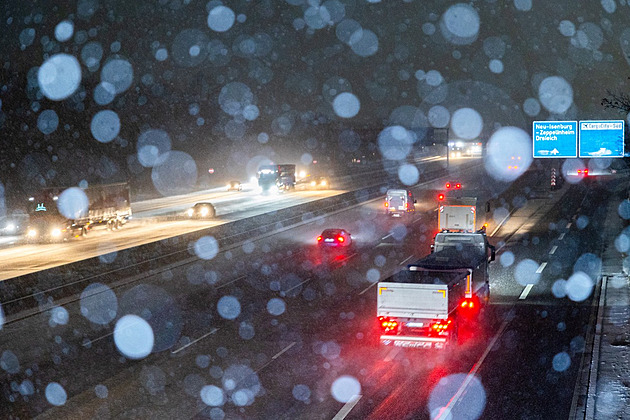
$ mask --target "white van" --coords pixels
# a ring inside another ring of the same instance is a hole
[[[405,214],[415,211],[415,203],[418,202],[414,199],[412,191],[407,189],[391,189],[387,191],[385,203],[386,214],[391,216],[400,217]]]

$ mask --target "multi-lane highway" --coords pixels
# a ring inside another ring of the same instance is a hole
[[[386,418],[518,418],[566,418],[570,410],[593,294],[587,278],[569,280],[577,270],[592,275],[597,271],[608,200],[615,195],[598,183],[580,183],[549,194],[537,173],[530,173],[504,191],[492,187],[479,166],[457,175],[467,190],[492,205],[488,231],[499,252],[491,273],[491,306],[478,330],[460,349],[450,352],[406,351],[375,346],[375,282],[425,254],[436,224],[435,195],[441,180],[417,187],[417,213],[402,219],[386,219],[380,198],[223,249],[211,259],[192,258],[121,278],[106,288],[106,279],[92,278],[82,293],[41,309],[36,315],[10,318],[3,326],[0,345],[3,352],[0,364],[9,378],[0,385],[8,403],[0,408],[4,416],[55,418],[272,418],[277,419]],[[352,233],[356,246],[344,252],[323,252],[315,248],[315,237],[327,227],[344,227]]]

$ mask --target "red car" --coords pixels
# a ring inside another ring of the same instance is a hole
[[[317,242],[318,246],[331,247],[349,247],[352,243],[352,238],[349,232],[343,229],[326,229],[317,238]]]

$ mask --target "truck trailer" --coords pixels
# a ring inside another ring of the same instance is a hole
[[[81,236],[86,236],[90,229],[97,225],[106,225],[109,230],[115,230],[120,228],[132,217],[129,187],[128,183],[111,184],[91,186],[86,188],[59,188],[53,187],[43,189],[29,199],[28,209],[29,220],[26,232],[28,242],[58,242]],[[64,209],[64,200],[68,202],[68,208]],[[70,194],[69,198],[65,200],[63,194]]]
[[[488,264],[495,259],[495,248],[488,243],[485,233],[481,231],[473,233],[456,233],[444,232],[436,235],[434,252],[406,267],[406,269],[377,284],[377,316],[381,345],[412,348],[441,349],[457,343],[459,330],[464,325],[474,324],[481,308],[489,299],[489,285]]]
[[[261,188],[263,193],[268,193],[273,190],[282,191],[294,190],[296,183],[296,165],[292,164],[279,164],[277,165],[264,165],[260,166],[257,174],[259,187]]]

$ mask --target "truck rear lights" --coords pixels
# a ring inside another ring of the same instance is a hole
[[[446,183],[445,187],[447,188],[445,189],[450,189],[451,188],[451,184],[450,183]]]
[[[390,331],[398,327],[398,323],[397,321],[393,321],[388,318],[381,316],[378,319],[381,327],[385,332]]]
[[[444,331],[448,329],[452,322],[452,321],[453,320],[449,319],[448,320],[440,321],[432,324],[431,327],[432,330],[438,332]]]
[[[461,189],[461,185],[462,184],[459,183],[455,184],[455,189]]]
[[[317,242],[321,242],[323,238],[322,237],[321,235],[317,237]]]
[[[475,306],[473,301],[471,300],[464,300],[460,305],[460,307],[464,308],[473,309]]]
[[[439,195],[438,193],[438,201],[443,201],[445,197],[444,194],[440,193]]]

